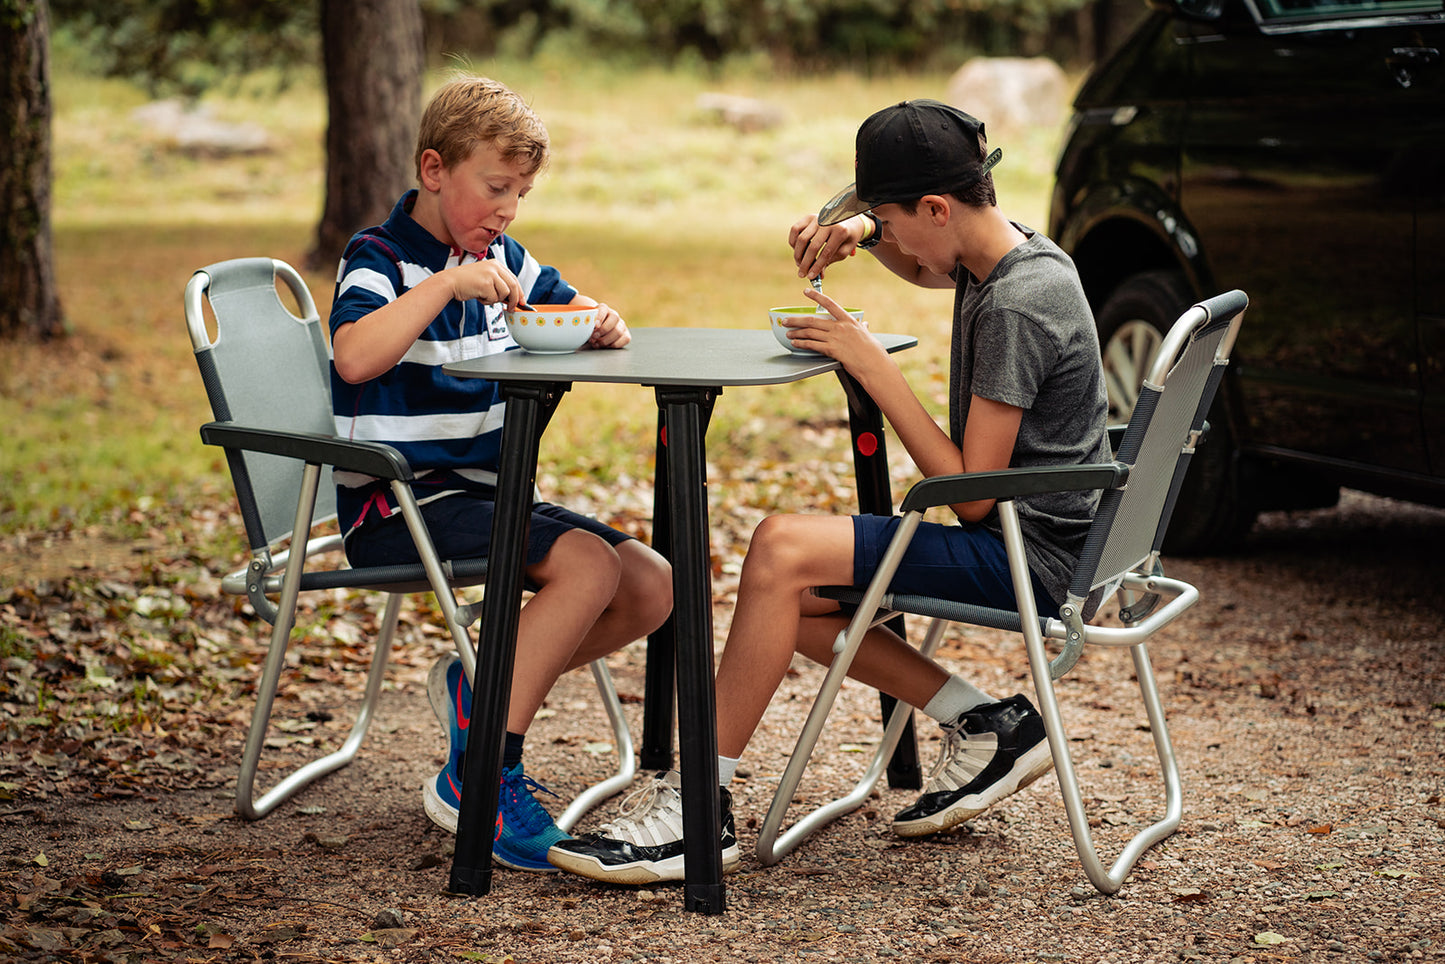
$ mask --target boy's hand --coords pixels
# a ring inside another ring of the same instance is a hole
[[[836,301],[825,293],[809,289],[803,292],[804,296],[826,309],[826,313],[800,313],[790,318],[789,330],[791,335],[799,335],[792,341],[799,347],[817,351],[840,362],[850,373],[857,375],[868,366],[888,357],[879,344],[871,335],[864,320],[853,317]]]
[[[789,229],[789,244],[792,248],[799,276],[810,280],[821,275],[828,265],[854,255],[866,229],[866,221],[861,217],[854,217],[837,224],[825,226],[818,225],[816,215],[809,214],[796,222]]]
[[[598,303],[598,320],[588,344],[592,348],[621,348],[627,345],[631,339],[630,331],[618,312],[606,304]]]
[[[462,301],[477,299],[486,304],[502,303],[509,309],[515,309],[525,296],[518,278],[497,259],[487,259],[447,269],[443,274],[451,282],[453,300]]]

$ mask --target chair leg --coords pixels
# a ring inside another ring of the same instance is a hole
[[[1145,644],[1137,643],[1130,647],[1136,674],[1152,732],[1166,790],[1165,816],[1133,837],[1107,871],[1094,843],[1061,717],[1049,659],[1037,620],[1023,619],[1023,634],[1032,676],[1073,838],[1085,873],[1096,888],[1104,894],[1116,894],[1143,852],[1176,831],[1182,819],[1182,795],[1177,767],[1159,694]],[[1010,502],[1000,502],[1000,512],[1016,591],[1022,611],[1036,611],[1031,583],[1025,563],[1015,506]]]
[[[861,806],[884,773],[910,718],[913,708],[899,701],[887,723],[883,737],[868,769],[851,792],[815,809],[800,819],[785,832],[780,833],[782,822],[803,774],[857,647],[846,638],[834,660],[811,710],[758,834],[756,854],[764,866],[775,864],[794,850],[812,834],[840,816]],[[948,620],[934,619],[919,650],[926,656],[932,656],[942,639]],[[852,634],[857,626],[859,636],[894,614],[884,612],[865,624],[861,617],[856,617],[844,636]]]
[[[402,596],[389,593],[364,695],[351,731],[341,747],[296,769],[257,799],[255,781],[287,645],[293,627],[296,600],[294,590],[288,595],[284,587],[280,605],[282,614],[274,626],[241,765],[237,788],[236,811],[246,820],[258,820],[270,813],[274,808],[317,779],[350,763],[355,758],[373,717],[388,663]],[[296,556],[298,564],[304,556],[304,550]]]
[[[590,787],[574,799],[555,822],[562,831],[570,831],[580,818],[600,802],[620,792],[630,786],[636,772],[636,761],[632,739],[606,660],[598,659],[589,664],[613,732],[614,742],[619,759],[617,772],[612,776]]]

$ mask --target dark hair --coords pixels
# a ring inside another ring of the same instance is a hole
[[[983,177],[968,187],[958,191],[935,192],[941,194],[946,194],[963,204],[973,207],[997,207],[997,195],[991,171],[985,173]],[[900,207],[911,215],[916,213],[920,198],[905,202],[898,202]],[[987,145],[981,132],[978,138],[978,159],[983,163],[987,154]]]

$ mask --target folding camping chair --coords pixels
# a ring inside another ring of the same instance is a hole
[[[486,559],[439,559],[408,483],[414,477],[404,457],[388,445],[335,437],[329,389],[329,350],[313,300],[302,278],[290,265],[266,257],[224,261],[196,271],[185,288],[186,321],[215,420],[200,427],[203,442],[224,447],[252,555],[247,567],[224,578],[223,592],[246,596],[255,612],[273,626],[240,768],[235,810],[246,819],[258,819],[316,779],[353,761],[375,711],[404,595],[431,590],[440,606],[468,679],[474,679],[476,658],[467,627],[480,616],[480,605],[459,605],[453,590],[486,582]],[[365,691],[348,739],[338,748],[295,769],[257,799],[256,776],[301,592],[330,589],[373,590],[388,594]],[[335,517],[335,493],[330,476],[331,468],[361,472],[388,480],[419,553],[421,563],[356,569],[346,566],[339,533],[312,532]],[[566,830],[595,804],[627,787],[636,770],[631,738],[606,662],[599,660],[590,665],[620,756],[617,773],[578,796],[556,822]],[[290,291],[301,317],[286,307],[278,292],[278,280]],[[208,333],[205,301],[214,320],[215,338]]]
[[[1104,894],[1116,893],[1143,852],[1175,831],[1182,817],[1182,800],[1178,770],[1146,645],[1148,639],[1198,601],[1193,585],[1163,576],[1159,550],[1191,456],[1206,427],[1205,418],[1223,374],[1247,304],[1245,293],[1235,290],[1190,307],[1173,326],[1159,349],[1112,463],[1058,468],[1017,469],[931,478],[914,485],[901,504],[902,521],[867,589],[820,587],[816,594],[857,606],[854,617],[835,642],[833,659],[759,833],[756,853],[764,865],[774,864],[819,828],[862,804],[878,780],[912,711],[901,702],[890,719],[871,766],[851,793],[813,810],[780,835],[782,823],[848,669],[867,630],[903,612],[933,619],[919,650],[931,657],[950,621],[1021,632],[1075,846],[1089,880]],[[1073,667],[1087,644],[1129,647],[1161,768],[1166,795],[1164,817],[1132,837],[1108,871],[1093,842],[1053,683]],[[888,593],[888,585],[926,509],[982,499],[996,499],[1019,610],[1000,610],[935,598]],[[1102,489],[1101,500],[1059,618],[1041,618],[1036,608],[1014,500],[1042,492]],[[1104,601],[1121,589],[1120,627],[1089,625],[1088,620]],[[1050,660],[1044,639],[1062,641],[1062,650]]]

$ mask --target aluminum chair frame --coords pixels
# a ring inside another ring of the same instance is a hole
[[[757,856],[765,866],[778,862],[820,828],[862,804],[873,790],[913,710],[900,702],[888,722],[870,767],[851,792],[811,811],[784,831],[783,821],[865,632],[903,612],[933,619],[919,650],[931,658],[951,621],[1021,633],[1076,850],[1088,880],[1103,894],[1117,893],[1142,854],[1175,831],[1182,821],[1183,801],[1177,762],[1169,736],[1165,712],[1147,650],[1147,640],[1194,605],[1200,595],[1193,585],[1163,576],[1159,560],[1164,534],[1193,451],[1206,430],[1206,416],[1223,375],[1249,300],[1242,291],[1232,291],[1194,305],[1171,327],[1148,374],[1113,463],[1062,468],[1017,469],[925,479],[912,488],[901,505],[902,521],[868,587],[821,587],[816,594],[857,606],[851,622],[835,641],[833,659],[758,834]],[[1131,837],[1109,868],[1093,840],[1053,682],[1072,669],[1087,644],[1129,648],[1151,731],[1165,793],[1164,815]],[[996,609],[928,597],[889,593],[887,587],[927,509],[981,499],[996,499],[1019,610]],[[1038,616],[1014,499],[1032,494],[1072,490],[1102,490],[1100,505],[1059,618]],[[1120,592],[1122,626],[1098,626],[1087,623],[1101,603]],[[1044,640],[1061,641],[1061,651],[1051,658]]]
[[[183,293],[187,326],[215,420],[199,429],[204,444],[223,446],[252,553],[248,565],[222,579],[222,592],[244,596],[272,629],[238,775],[235,810],[246,820],[259,820],[315,780],[354,761],[374,716],[404,595],[430,591],[438,603],[468,679],[475,679],[476,657],[468,628],[480,615],[480,604],[460,605],[454,590],[486,583],[486,559],[440,559],[410,487],[412,472],[403,455],[388,445],[335,437],[329,394],[329,350],[314,301],[301,275],[283,260],[248,257],[216,263],[194,272]],[[385,592],[387,598],[365,688],[350,733],[339,747],[296,768],[262,793],[257,786],[257,775],[301,592],[326,589],[358,589]],[[342,552],[340,534],[316,535],[312,529],[335,518],[335,492],[329,476],[332,468],[360,472],[388,480],[419,554],[420,563],[354,569],[345,564],[310,568],[325,556]],[[632,738],[606,663],[600,659],[589,664],[620,755],[616,773],[575,797],[555,823],[568,831],[591,807],[629,786],[636,772]],[[277,282],[286,286],[300,314],[293,313],[279,297]],[[206,301],[216,322],[215,338],[207,329]]]

